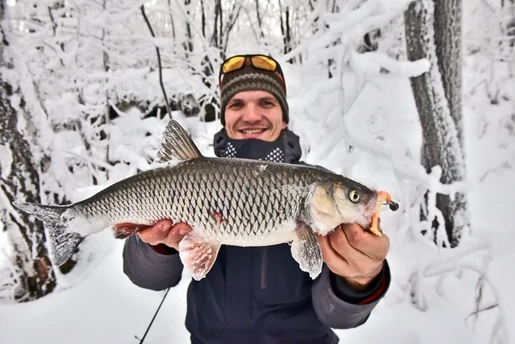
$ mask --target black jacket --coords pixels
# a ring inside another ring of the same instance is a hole
[[[338,338],[330,328],[347,329],[363,324],[388,288],[390,281],[390,274],[386,260],[382,272],[367,290],[358,293],[347,285],[343,279],[335,275],[324,265],[322,274],[313,281],[307,273],[300,270],[298,264],[292,257],[289,244],[281,244],[267,247],[238,247],[222,245],[214,266],[204,279],[199,281],[191,280],[187,294],[186,326],[191,335],[191,343],[222,344],[238,343],[253,344],[284,344],[288,343],[331,344],[338,343]],[[165,254],[157,252],[154,248],[140,240],[138,236],[131,236],[126,241],[123,252],[124,272],[137,286],[154,290],[161,290],[177,285],[181,278],[183,267],[178,254],[172,248]]]

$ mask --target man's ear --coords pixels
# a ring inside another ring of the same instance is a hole
[[[287,124],[284,120],[282,123],[282,127],[281,125],[282,130],[283,130],[287,128]]]

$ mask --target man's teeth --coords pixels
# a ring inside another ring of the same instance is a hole
[[[260,133],[264,131],[264,129],[253,129],[249,130],[242,130],[244,133],[249,134],[256,134]]]

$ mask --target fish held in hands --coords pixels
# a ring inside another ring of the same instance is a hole
[[[170,120],[165,129],[162,147],[158,153],[155,161],[159,166],[122,180],[88,198],[76,203],[64,206],[14,202],[15,206],[43,221],[48,233],[51,261],[58,266],[66,262],[85,238],[111,227],[116,238],[126,238],[163,219],[188,223],[193,229],[179,242],[179,255],[186,269],[190,271],[195,281],[204,278],[216,260],[221,245],[250,246],[265,246],[291,242],[291,256],[298,262],[300,269],[308,273],[314,279],[321,273],[323,263],[321,251],[315,234],[326,235],[342,223],[356,223],[377,233],[377,220],[380,206],[384,201],[394,203],[389,197],[348,178],[318,167],[233,158],[213,158],[203,156],[183,128],[175,120]]]

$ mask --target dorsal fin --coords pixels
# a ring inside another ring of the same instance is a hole
[[[201,157],[202,155],[197,147],[186,131],[178,122],[173,119],[171,119],[167,124],[163,134],[162,144],[153,163],[161,163],[173,160],[188,160]]]

